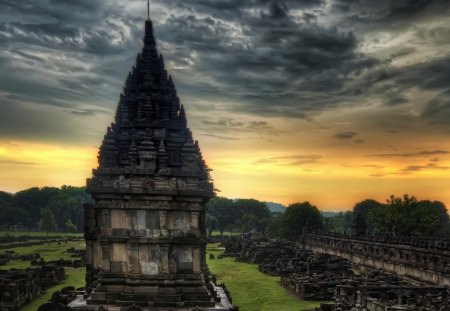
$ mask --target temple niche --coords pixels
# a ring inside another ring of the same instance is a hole
[[[87,181],[87,191],[92,195],[93,203],[85,207],[85,235],[87,252],[86,295],[71,303],[70,309],[86,311],[101,310],[186,310],[231,310],[231,306],[222,288],[216,286],[211,282],[205,259],[207,239],[205,225],[206,204],[213,195],[213,187],[198,145],[188,127],[184,108],[180,103],[173,80],[167,73],[162,56],[157,53],[152,21],[146,20],[144,46],[126,80],[124,90],[120,97],[114,122],[107,130],[98,154],[99,167],[93,171],[93,177]]]

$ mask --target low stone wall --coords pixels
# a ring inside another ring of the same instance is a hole
[[[449,243],[444,240],[431,241],[433,240],[416,239],[418,240],[401,238],[341,236],[324,234],[308,234],[302,238],[302,244],[305,249],[319,253],[324,253],[347,259],[362,269],[368,268],[373,269],[380,269],[384,271],[396,274],[413,280],[422,281],[432,284],[450,286],[450,256]]]
[[[5,311],[13,311],[18,310],[21,306],[34,300],[41,294],[41,291],[46,289],[61,282],[65,279],[65,272],[64,268],[53,265],[48,265],[37,268],[0,270],[0,310]]]
[[[53,237],[50,239],[46,239],[43,237],[36,238],[36,237],[25,236],[17,237],[8,236],[4,236],[0,238],[0,249],[7,249],[19,247],[25,247],[37,245],[41,245],[51,243],[65,243],[69,241],[80,241],[85,239],[82,237]]]

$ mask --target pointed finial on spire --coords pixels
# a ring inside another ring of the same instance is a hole
[[[150,20],[150,0],[148,0],[148,20]]]

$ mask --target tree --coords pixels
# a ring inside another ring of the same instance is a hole
[[[347,211],[345,212],[341,212],[334,216],[330,217],[324,218],[324,222],[326,230],[330,232],[340,233],[342,234],[346,232],[350,232],[352,228],[353,220],[354,213],[351,211]]]
[[[49,232],[54,232],[56,229],[56,223],[55,218],[51,209],[49,208],[45,208],[41,210],[40,229],[46,232],[47,232],[47,238]]]
[[[369,211],[369,219],[375,224],[375,231],[381,234],[411,236],[434,236],[444,233],[448,225],[449,219],[445,205],[441,202],[435,201],[419,201],[413,196],[409,197],[406,193],[403,198],[399,197],[391,196],[383,207]]]
[[[206,216],[206,226],[208,231],[208,235],[211,235],[214,230],[218,228],[218,221],[216,217],[212,216],[212,215],[207,213]]]
[[[48,203],[48,206],[52,211],[55,217],[58,228],[63,231],[66,230],[66,224],[69,219],[72,222],[78,230],[83,229],[78,225],[82,224],[83,214],[83,204],[87,201],[87,197],[84,188],[80,188],[69,186],[62,186],[58,193],[52,197]]]
[[[367,226],[367,229],[368,233],[373,233],[374,229],[374,225],[370,219],[368,214],[372,211],[383,207],[383,204],[375,200],[371,199],[367,199],[357,203],[354,205],[353,210],[354,215],[360,214],[364,220]]]
[[[66,221],[65,227],[67,232],[76,232],[77,230],[76,226],[74,225],[70,219]]]
[[[302,236],[304,229],[311,231],[321,229],[323,229],[323,224],[322,217],[319,210],[308,202],[304,202],[302,203],[296,203],[289,206],[284,214],[271,220],[268,226],[268,234],[272,237],[279,237],[295,241]]]
[[[59,192],[59,188],[45,187],[41,189],[36,187],[18,192],[14,195],[12,206],[14,207],[21,208],[30,215],[30,222],[28,225],[31,227],[37,227],[40,218],[40,214],[41,210],[47,206],[51,198]]]
[[[222,236],[225,230],[234,223],[234,221],[237,217],[236,209],[234,207],[233,200],[223,197],[215,197],[209,201],[208,206],[207,204],[208,209],[208,213],[216,218],[218,222],[217,226],[219,229]]]
[[[283,215],[285,214],[281,214],[269,220],[266,230],[266,235],[270,238],[277,238],[277,239],[282,237],[283,219]]]
[[[13,194],[7,192],[1,191],[0,192],[0,209],[11,206],[13,201]]]
[[[449,225],[449,216],[445,204],[439,201],[422,200],[417,202],[416,210],[414,214],[415,221],[416,225],[414,232],[415,235],[435,236],[440,235],[444,235],[447,233]]]
[[[234,202],[234,207],[238,213],[237,218],[241,221],[235,225],[245,232],[255,229],[260,232],[264,234],[269,220],[272,216],[269,209],[265,203],[254,199],[239,199]]]
[[[30,217],[24,210],[20,208],[11,207],[7,207],[0,210],[0,223],[1,227],[6,226],[11,230],[14,226],[28,224]]]

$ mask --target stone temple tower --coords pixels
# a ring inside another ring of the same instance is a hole
[[[228,310],[232,308],[222,288],[216,286],[211,282],[205,260],[207,238],[205,226],[206,203],[213,195],[213,187],[198,145],[187,126],[185,111],[179,100],[173,81],[165,69],[163,57],[157,53],[152,21],[146,20],[144,47],[127,79],[117,110],[114,123],[108,128],[98,155],[99,167],[93,171],[93,177],[87,181],[87,191],[92,195],[93,203],[85,207],[85,232],[87,259],[87,294],[71,303],[70,310],[102,310]]]

